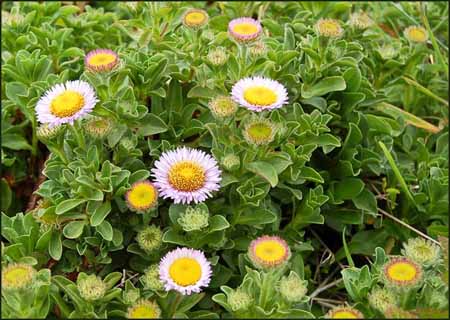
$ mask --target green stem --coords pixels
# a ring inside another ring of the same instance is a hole
[[[271,272],[269,271],[268,273],[264,273],[263,271],[262,275],[263,279],[260,293],[259,302],[259,306],[263,309],[265,310],[266,302],[267,304],[267,299],[269,295],[270,292],[269,287],[271,283]]]
[[[70,126],[71,129],[77,141],[79,147],[83,148],[81,149],[86,149],[86,146],[84,137],[82,133],[82,129],[78,122],[75,122],[74,125]]]
[[[176,297],[173,305],[171,309],[170,319],[171,318],[173,318],[176,312],[177,308],[179,305],[181,301],[183,296],[179,293],[177,291],[176,296]]]

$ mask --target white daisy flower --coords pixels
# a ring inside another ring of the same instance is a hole
[[[288,96],[286,88],[280,83],[274,80],[262,77],[250,77],[239,80],[233,87],[231,93],[232,98],[240,105],[254,111],[259,112],[272,109],[281,108],[283,105],[288,103]]]
[[[74,81],[68,81],[64,84],[58,84],[47,91],[44,94],[39,100],[36,106],[36,110],[37,118],[40,123],[48,123],[49,127],[51,127],[67,123],[73,124],[75,120],[81,118],[92,111],[98,101],[93,87],[85,81],[78,80]]]
[[[175,290],[184,295],[189,295],[194,292],[199,293],[202,287],[207,287],[210,281],[212,272],[211,266],[209,262],[202,251],[186,248],[178,248],[171,251],[162,258],[159,268],[160,279],[163,283],[166,291]]]
[[[202,151],[184,147],[175,150],[166,152],[161,155],[160,159],[155,162],[155,168],[151,169],[155,179],[154,184],[158,189],[162,198],[170,198],[176,203],[190,204],[193,200],[196,203],[202,202],[212,196],[210,192],[220,190],[221,172],[218,167],[217,162],[213,157]]]

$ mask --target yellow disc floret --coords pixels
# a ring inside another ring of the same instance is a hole
[[[404,258],[394,258],[383,267],[384,275],[385,278],[388,283],[401,286],[409,286],[414,285],[421,279],[422,273],[421,267],[417,264],[411,260],[403,257]]]
[[[168,174],[168,178],[169,182],[173,188],[179,191],[188,192],[196,191],[197,190],[204,186],[205,180],[206,180],[205,171],[201,166],[191,161],[182,161],[177,163],[171,167]]]
[[[173,262],[169,269],[170,276],[175,283],[181,286],[185,286],[194,285],[200,280],[202,273],[201,267],[199,263],[195,259],[191,258],[179,258]]]
[[[75,91],[68,90],[56,96],[52,101],[50,108],[50,112],[57,117],[62,118],[68,117],[72,116],[78,112],[83,108],[84,104],[84,97],[79,93]]]
[[[428,36],[427,31],[423,27],[417,26],[411,26],[407,28],[406,28],[404,32],[405,36],[409,41],[421,43],[425,42],[428,40]]]
[[[195,9],[189,9],[185,14],[183,18],[183,24],[188,27],[194,28],[198,28],[206,24],[208,20],[208,15],[205,10]]]
[[[319,35],[327,37],[338,37],[342,35],[343,31],[343,30],[338,21],[333,19],[321,19],[316,23],[315,28]]]
[[[277,101],[277,94],[272,89],[262,86],[255,86],[245,89],[244,94],[244,99],[249,103],[254,105],[263,107],[271,105]]]
[[[34,268],[26,264],[12,264],[2,269],[2,288],[7,289],[21,289],[26,287],[31,283],[36,272]]]
[[[277,241],[273,240],[267,240],[261,242],[255,246],[255,256],[264,261],[270,262],[274,262],[279,260],[283,258],[286,254],[286,250],[284,246]]]
[[[142,181],[136,183],[132,185],[131,189],[127,193],[126,197],[129,205],[131,209],[138,210],[145,210],[153,207],[156,202],[158,197],[158,193],[155,187],[150,182],[146,181]]]
[[[97,54],[93,54],[89,59],[89,64],[96,67],[105,66],[115,62],[117,58],[115,55],[108,53],[95,53]]]
[[[336,319],[359,319],[364,318],[362,314],[362,313],[355,309],[348,307],[337,307],[331,310],[330,310],[328,314],[327,313],[327,318]]]
[[[127,318],[132,319],[152,319],[159,318],[161,314],[161,312],[160,308],[156,302],[148,300],[140,300],[137,304],[128,308]]]
[[[238,23],[233,26],[233,32],[234,32],[240,35],[252,35],[258,32],[258,27],[254,24],[246,22],[241,22],[243,23]]]

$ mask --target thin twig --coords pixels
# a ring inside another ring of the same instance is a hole
[[[396,222],[400,224],[418,234],[426,239],[427,239],[440,246],[442,245],[439,242],[420,231],[416,229],[408,224],[392,215],[385,211],[379,208],[378,207],[378,211],[382,213],[384,215],[390,218]]]
[[[341,278],[338,279],[328,284],[317,288],[310,296],[311,299],[315,297],[320,293],[330,288],[335,286],[344,280]]]
[[[324,302],[320,301],[317,301],[318,304],[324,306],[328,308],[333,308],[337,306],[335,305]]]
[[[317,239],[321,244],[323,246],[332,254],[334,261],[338,264],[341,269],[344,269],[344,267],[340,262],[335,260],[334,254],[330,248],[326,245],[316,232],[312,229],[310,229],[311,232]]]
[[[331,299],[323,298],[316,297],[311,300],[317,301],[328,302],[332,303],[343,304],[344,302],[344,301],[333,299]]]

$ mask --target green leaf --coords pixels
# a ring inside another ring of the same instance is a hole
[[[214,98],[217,94],[215,91],[205,87],[195,86],[188,92],[187,97],[190,98],[200,98],[209,99]]]
[[[82,234],[85,223],[84,221],[73,221],[71,222],[70,222],[64,227],[63,232],[64,236],[69,239],[75,239],[79,237]]]
[[[1,145],[3,148],[7,148],[13,150],[32,150],[32,147],[24,137],[18,134],[6,133],[8,134],[3,134],[2,137]]]
[[[352,199],[358,195],[363,189],[365,185],[363,181],[361,179],[355,178],[345,178],[345,179],[337,183],[334,187],[334,194],[333,192],[334,199],[339,201],[342,200],[348,200]]]
[[[49,248],[48,246],[49,255],[55,260],[60,260],[60,259],[62,255],[62,248],[61,235],[58,231],[53,231],[49,242]]]
[[[323,183],[324,181],[321,175],[314,169],[310,167],[303,167],[300,172],[299,177],[299,178],[307,180],[312,181],[319,183]]]
[[[90,222],[91,226],[95,227],[101,224],[110,212],[111,210],[111,204],[109,200],[105,202],[95,210],[93,214],[90,218]]]
[[[371,192],[366,188],[364,188],[360,194],[352,199],[353,202],[355,206],[359,209],[361,209],[369,212],[373,215],[377,215],[377,202],[375,197],[372,192]]]
[[[248,212],[238,217],[235,223],[238,224],[251,225],[249,226],[255,225],[266,224],[274,222],[277,218],[277,216],[274,212],[264,209],[260,209],[258,208],[250,212]]]
[[[6,179],[2,178],[1,177],[0,184],[0,201],[1,205],[0,208],[2,212],[6,212],[10,206],[12,199],[12,193],[8,183],[7,183]]]
[[[58,215],[60,215],[69,211],[77,207],[81,204],[87,201],[84,199],[69,199],[63,201],[57,205],[55,213]]]
[[[145,136],[147,136],[165,132],[169,129],[168,128],[166,124],[161,118],[154,114],[150,113],[149,113],[141,119],[141,124],[138,128],[138,134]]]
[[[317,83],[309,87],[308,85],[303,84],[301,88],[302,93],[302,97],[306,99],[311,98],[317,96],[322,96],[330,92],[346,90],[346,84],[344,78],[340,76],[334,76],[328,77],[323,79]]]
[[[101,224],[96,227],[97,233],[98,231],[103,238],[104,239],[108,241],[111,241],[113,237],[113,230],[111,224],[107,221],[103,221]]]
[[[215,215],[210,218],[208,231],[211,232],[223,230],[230,227],[230,225],[226,219],[226,218],[221,215]]]
[[[272,187],[275,187],[278,183],[278,177],[276,169],[270,164],[271,163],[260,161],[256,161],[258,162],[253,162],[248,164],[247,167],[248,170],[260,176],[269,182]]]

